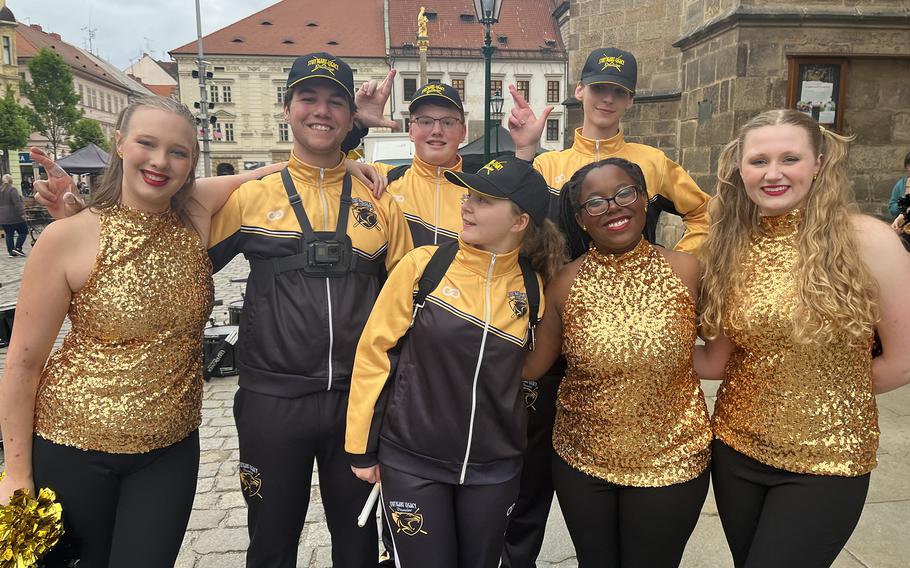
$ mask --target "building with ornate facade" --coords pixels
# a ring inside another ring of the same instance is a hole
[[[211,146],[213,171],[236,171],[288,158],[291,147],[290,131],[283,119],[282,96],[287,74],[296,56],[322,50],[342,57],[354,68],[355,83],[384,78],[391,66],[398,71],[386,115],[408,126],[407,97],[417,89],[419,61],[416,48],[417,15],[422,2],[407,0],[338,0],[329,3],[312,0],[285,0],[203,37],[204,58],[213,74],[207,93],[214,106],[212,112],[217,120]],[[558,107],[551,116],[553,123],[541,137],[544,147],[563,148],[561,103],[566,89],[565,59],[566,53],[552,14],[561,3],[555,0],[506,0],[500,23],[494,26],[496,53],[493,66],[493,79],[506,96],[505,115],[512,107],[505,88],[511,81],[527,92],[533,105],[551,103]],[[428,79],[448,82],[463,92],[470,139],[483,134],[483,26],[476,22],[470,0],[441,0],[423,3],[428,20],[429,48]],[[195,40],[169,52],[177,62],[180,99],[191,107],[200,100],[198,80],[191,75],[197,69]]]

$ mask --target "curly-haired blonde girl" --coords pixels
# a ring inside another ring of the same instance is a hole
[[[910,325],[903,316],[910,298],[910,259],[891,229],[880,221],[859,214],[851,196],[846,167],[848,138],[826,130],[806,115],[789,109],[764,112],[743,125],[737,138],[725,147],[720,158],[716,194],[709,209],[713,224],[702,252],[705,267],[701,293],[702,329],[707,345],[694,351],[695,370],[704,378],[722,378],[713,418],[712,478],[718,510],[736,566],[830,566],[849,538],[862,512],[879,440],[875,394],[910,383]],[[881,337],[882,354],[871,358],[873,330]]]
[[[876,285],[859,252],[850,219],[857,211],[847,176],[846,159],[847,143],[852,139],[822,128],[809,116],[793,110],[773,110],[758,115],[742,127],[738,137],[726,145],[720,156],[715,196],[709,206],[709,216],[712,221],[710,233],[700,252],[706,268],[701,291],[701,323],[705,337],[714,338],[722,331],[728,297],[739,292],[742,284],[741,264],[752,235],[761,231],[759,207],[747,196],[740,173],[744,140],[755,129],[773,125],[794,125],[807,131],[814,155],[821,158],[821,165],[808,195],[802,227],[798,237],[799,261],[794,270],[798,299],[793,320],[793,337],[799,341],[831,341],[836,333],[845,332],[858,339],[869,336],[878,318]]]

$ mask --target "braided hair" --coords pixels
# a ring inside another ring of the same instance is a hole
[[[576,215],[581,209],[580,197],[582,185],[589,172],[600,167],[612,165],[622,169],[635,183],[643,194],[647,197],[647,188],[644,174],[638,165],[626,159],[617,157],[610,157],[584,166],[575,172],[571,178],[562,187],[559,200],[559,210],[557,218],[559,226],[566,238],[569,256],[570,260],[574,260],[588,250],[591,240],[590,236],[582,229],[576,219]]]

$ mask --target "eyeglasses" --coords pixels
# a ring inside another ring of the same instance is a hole
[[[589,199],[580,205],[578,211],[584,210],[591,216],[601,216],[609,210],[611,202],[615,202],[618,207],[627,207],[636,202],[642,189],[634,185],[621,187],[613,196],[608,198],[597,196]]]
[[[412,124],[414,124],[421,129],[428,130],[434,128],[435,123],[438,122],[443,130],[450,130],[463,123],[461,119],[449,116],[440,118],[434,118],[427,116],[421,116],[413,119]]]

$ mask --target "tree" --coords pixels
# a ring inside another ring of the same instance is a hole
[[[31,132],[31,128],[25,114],[25,110],[19,104],[16,96],[11,87],[7,86],[5,96],[0,102],[0,149],[4,153],[0,162],[0,174],[10,173],[10,166],[9,159],[10,151],[24,147],[27,143]]]
[[[27,63],[32,81],[22,81],[21,86],[23,95],[29,99],[32,107],[26,109],[28,119],[34,129],[48,139],[55,159],[58,154],[58,148],[66,143],[68,136],[83,113],[76,106],[80,99],[73,86],[73,75],[70,68],[58,54],[48,49],[44,48]]]
[[[87,146],[88,144],[93,143],[109,152],[109,144],[103,133],[99,123],[95,120],[88,118],[81,118],[75,124],[71,131],[72,139],[69,144],[70,150],[74,152],[77,150]]]

